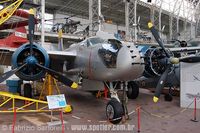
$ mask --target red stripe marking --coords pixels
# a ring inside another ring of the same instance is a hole
[[[89,78],[92,79],[92,74],[91,65],[91,61],[92,51],[90,51],[89,60],[88,64],[89,68]]]

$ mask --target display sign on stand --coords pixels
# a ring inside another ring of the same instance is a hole
[[[62,112],[63,108],[65,108],[67,105],[67,101],[66,103],[65,95],[63,94],[59,94],[61,95],[51,95],[47,96],[48,107],[51,111],[51,122],[46,123],[50,126],[54,126],[63,124],[62,123],[62,121],[63,121],[64,125],[66,122],[64,121],[63,120],[60,121],[53,121],[53,111],[56,110],[61,110]]]

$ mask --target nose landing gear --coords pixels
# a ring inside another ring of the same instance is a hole
[[[128,120],[128,112],[127,105],[128,99],[126,93],[128,85],[128,82],[121,82],[120,87],[123,91],[122,96],[120,99],[118,96],[118,92],[117,94],[118,90],[116,88],[118,83],[115,83],[115,85],[113,88],[113,84],[111,81],[108,86],[105,82],[110,91],[111,96],[111,100],[107,103],[106,110],[106,114],[107,118],[111,123],[116,124],[120,123],[123,117],[127,118]]]
[[[111,123],[116,124],[120,123],[120,122],[122,119],[122,117],[124,113],[122,105],[116,98],[111,98],[111,100],[107,103],[106,110],[106,115],[108,119]]]

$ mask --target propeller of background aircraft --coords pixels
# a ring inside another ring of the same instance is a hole
[[[181,58],[177,58],[171,57],[169,53],[165,48],[161,38],[160,37],[157,30],[155,28],[151,22],[149,22],[148,25],[149,29],[151,30],[152,34],[157,42],[158,42],[159,46],[162,48],[165,53],[165,54],[168,59],[168,63],[166,69],[161,76],[158,83],[156,87],[155,93],[153,99],[154,102],[157,102],[158,101],[163,88],[164,88],[164,85],[166,81],[168,74],[170,71],[171,67],[173,67],[173,64],[176,64],[180,62],[191,63],[193,63],[200,62],[200,56],[198,56],[194,55]]]
[[[35,10],[31,9],[29,11],[29,41],[30,49],[29,56],[25,58],[25,63],[16,68],[14,68],[11,70],[7,72],[0,76],[0,82],[2,82],[4,81],[17,72],[25,68],[26,67],[29,72],[30,70],[31,75],[33,75],[34,71],[38,69],[42,69],[44,70],[51,75],[56,79],[68,86],[70,86],[72,88],[77,88],[78,86],[77,84],[61,74],[47,67],[40,64],[36,58],[34,54],[33,46],[34,34],[35,23],[34,18],[34,11]]]
[[[140,16],[138,16],[137,22],[134,24],[132,25],[137,28],[137,32],[139,33],[141,31],[140,26]]]

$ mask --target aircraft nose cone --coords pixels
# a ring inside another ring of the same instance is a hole
[[[33,56],[29,56],[28,58],[27,56],[26,63],[31,66],[32,66],[36,64],[37,63],[37,59]]]
[[[128,80],[137,78],[141,76],[142,76],[142,74],[144,70],[144,62],[143,58],[141,58],[139,51],[133,44],[124,44],[126,45],[122,47],[120,51],[118,57],[117,62],[118,60],[117,64],[118,68],[122,73],[121,73],[124,78],[124,80]]]

